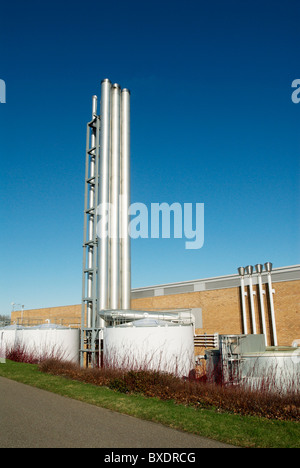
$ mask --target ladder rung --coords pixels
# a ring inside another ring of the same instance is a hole
[[[96,128],[96,123],[98,116],[97,117],[92,120],[93,121],[88,122],[88,126],[92,128]]]
[[[91,148],[86,152],[89,154],[90,154],[94,151],[96,150],[96,146]]]
[[[85,241],[84,246],[89,246],[93,245],[97,243],[97,241],[91,240],[86,242]]]

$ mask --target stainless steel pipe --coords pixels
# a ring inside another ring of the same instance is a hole
[[[117,84],[113,84],[107,79],[101,82],[101,93],[100,116],[101,121],[100,136],[100,162],[99,199],[100,203],[98,211],[100,222],[98,228],[99,243],[98,254],[98,310],[130,309],[131,291],[131,269],[130,238],[128,230],[129,220],[130,190],[130,93],[128,89],[123,89]]]
[[[247,293],[245,291],[245,281],[244,283],[245,268],[243,267],[239,267],[238,270],[240,276],[241,290],[242,313],[243,329],[243,333],[246,334],[248,333],[247,326],[246,312],[245,297]]]
[[[271,321],[272,325],[273,343],[274,346],[278,346],[277,335],[275,317],[274,303],[273,298],[273,294],[276,292],[273,290],[272,283],[271,275],[272,267],[272,263],[270,262],[266,262],[265,264],[265,268],[267,272],[268,278],[268,283],[269,299],[270,303]]]
[[[109,304],[111,309],[119,309],[119,223],[119,206],[120,184],[120,98],[121,90],[119,84],[113,84],[111,91],[111,140],[110,163],[110,214],[109,221],[110,225],[109,236],[110,255],[109,268],[109,291],[110,297]]]
[[[101,118],[100,139],[100,182],[99,199],[102,212],[102,223],[100,223],[100,232],[98,232],[98,240],[100,237],[98,252],[98,309],[102,310],[107,309],[109,305],[108,302],[108,223],[105,222],[105,218],[108,211],[109,197],[109,172],[110,150],[110,116],[111,94],[111,84],[110,80],[106,79],[101,82],[101,93],[100,114]]]
[[[103,312],[130,309],[131,279],[129,224],[130,184],[130,92],[126,88],[121,91],[121,87],[117,84],[112,85],[110,79],[104,79],[101,83],[100,115],[97,114],[97,96],[93,96],[92,120],[87,125],[85,172],[84,213],[84,242],[81,321],[82,333],[80,343],[80,360],[82,365],[85,360],[87,364],[96,359],[96,342],[103,339],[102,330],[105,326],[105,322]]]
[[[252,328],[253,334],[257,334],[256,324],[255,311],[254,301],[253,297],[255,293],[253,290],[253,283],[252,279],[253,267],[250,265],[246,267],[246,272],[249,276],[249,293],[251,314],[252,324]]]
[[[260,299],[261,321],[262,319],[262,330],[265,337],[265,342],[266,346],[268,346],[267,335],[266,327],[265,314],[264,301],[263,294],[265,294],[265,292],[263,289],[262,282],[262,278],[261,274],[263,269],[263,265],[261,264],[256,264],[255,267],[256,271],[258,275],[259,295]]]
[[[120,168],[120,308],[125,310],[130,309],[131,301],[131,263],[130,259],[131,257],[130,238],[128,230],[129,222],[130,190],[130,91],[126,88],[122,90],[121,97],[121,145]]]
[[[184,310],[179,310],[175,312],[155,311],[132,310],[130,309],[125,310],[123,309],[116,309],[112,310],[99,311],[99,314],[104,320],[109,322],[118,321],[125,324],[127,322],[144,319],[151,319],[161,321],[174,322],[189,323],[195,323],[195,318],[192,312],[188,309]]]

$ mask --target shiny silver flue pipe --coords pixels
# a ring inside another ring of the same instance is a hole
[[[272,280],[271,276],[272,268],[272,263],[270,262],[266,262],[265,264],[265,268],[267,272],[268,280],[268,284],[269,300],[270,304],[271,320],[272,328],[273,340],[273,344],[274,346],[278,346],[277,335],[274,306],[273,295],[275,292],[272,285]]]
[[[173,322],[179,322],[188,324],[195,323],[195,318],[191,311],[187,309],[167,312],[162,310],[160,311],[153,311],[133,310],[116,309],[112,310],[107,310],[99,312],[100,317],[106,321],[119,321],[124,323],[143,319],[151,319],[160,321]]]
[[[131,293],[131,269],[130,238],[128,230],[129,220],[130,190],[130,92],[125,87],[122,91],[119,84],[113,84],[106,78],[101,84],[101,93],[100,116],[101,121],[100,132],[100,171],[99,190],[100,214],[103,220],[99,224],[98,273],[98,311],[104,310],[129,309]],[[107,222],[104,221],[107,216]]]
[[[247,275],[249,276],[249,294],[250,304],[250,308],[252,323],[252,328],[253,334],[257,334],[256,324],[255,311],[254,300],[253,295],[254,297],[255,293],[253,289],[253,282],[252,277],[253,271],[253,267],[252,265],[248,265],[245,270]]]
[[[121,97],[121,144],[120,173],[120,309],[130,309],[131,303],[131,260],[130,238],[128,230],[129,222],[130,190],[130,91],[126,88],[122,90]]]
[[[261,264],[256,264],[255,267],[256,271],[258,275],[259,295],[260,299],[261,319],[262,323],[262,329],[265,339],[265,343],[267,347],[268,345],[266,326],[265,314],[264,301],[263,295],[265,294],[262,283],[262,276],[261,276],[263,269],[263,265]]]
[[[245,281],[244,283],[245,268],[243,267],[239,267],[238,270],[240,276],[241,292],[242,313],[243,329],[243,333],[246,334],[248,333],[247,325],[246,312],[245,295],[247,295],[247,293],[245,291]]]
[[[119,210],[120,180],[120,96],[121,90],[119,84],[113,84],[111,91],[111,138],[110,161],[110,175],[109,179],[110,183],[110,203],[109,226],[109,286],[109,304],[111,309],[115,309],[119,308],[119,297],[120,293],[119,286]]]
[[[110,80],[106,79],[101,82],[101,93],[100,112],[101,118],[100,141],[100,180],[99,201],[102,208],[104,210],[108,209],[109,199],[109,173],[110,151],[110,120],[111,86]],[[99,243],[98,254],[98,307],[100,310],[108,308],[108,240],[108,225],[104,222],[102,222],[99,227],[98,238]]]

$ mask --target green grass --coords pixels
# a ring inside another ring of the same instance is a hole
[[[53,376],[39,371],[37,365],[12,362],[7,360],[5,364],[0,364],[0,376],[4,377],[67,397],[139,418],[156,422],[181,430],[237,446],[244,447],[279,448],[300,448],[300,426],[298,422],[269,420],[250,416],[242,416],[210,410],[197,409],[176,404],[172,401],[162,401],[156,398],[147,398],[140,395],[128,395],[119,393],[104,387],[99,387],[58,376]]]

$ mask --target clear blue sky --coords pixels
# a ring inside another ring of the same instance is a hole
[[[140,239],[132,241],[132,287],[138,287],[235,273],[238,266],[271,261],[277,267],[300,263],[299,194],[300,106],[291,102],[292,80],[300,78],[299,51],[300,6],[298,0],[243,2],[239,0],[206,2],[198,0],[104,2],[15,0],[1,3],[0,34],[0,79],[5,80],[7,89],[6,104],[0,104],[1,204],[0,208],[1,226],[0,313],[10,313],[11,301],[32,308],[81,303],[81,293],[85,146],[86,123],[91,117],[91,96],[100,93],[100,82],[105,77],[131,90],[132,200],[149,204],[153,202],[205,203],[205,244],[200,250],[186,250],[181,239]]]

